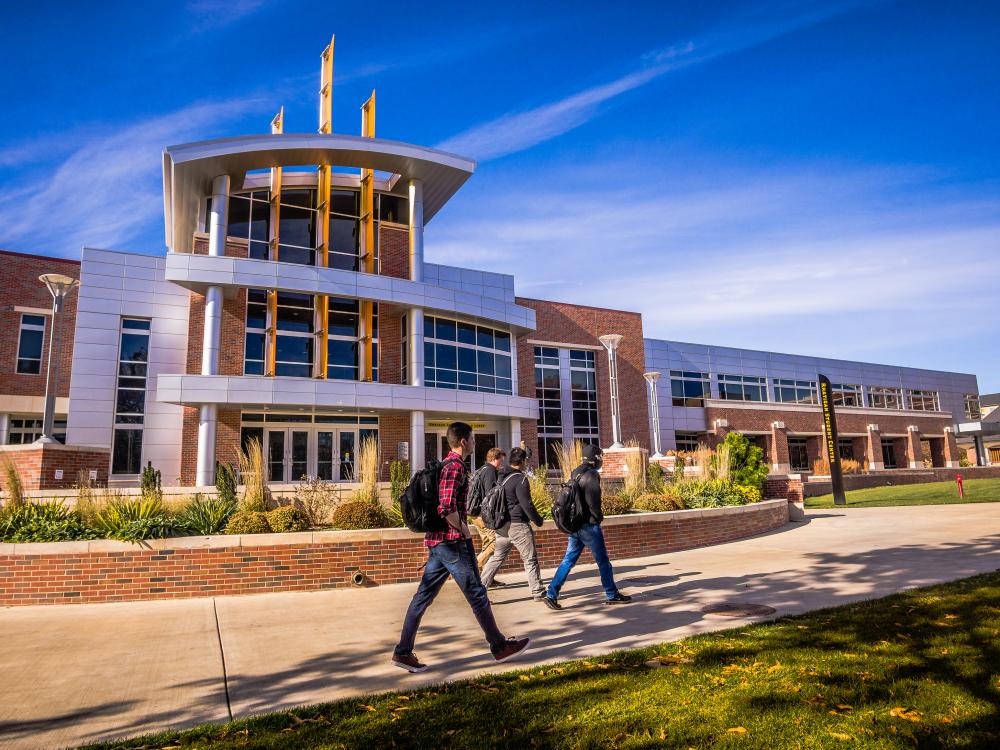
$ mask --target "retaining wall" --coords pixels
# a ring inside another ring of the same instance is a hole
[[[372,585],[418,580],[427,555],[421,536],[400,528],[364,531],[325,531],[261,535],[194,537],[152,540],[141,546],[107,540],[37,544],[0,544],[0,605],[58,604],[123,601],[323,589],[350,586],[352,573],[360,569]],[[606,518],[603,527],[611,559],[640,557],[732,541],[783,527],[789,520],[789,504],[784,498],[749,505],[715,509],[634,514]],[[536,532],[541,566],[556,566],[566,550],[566,537],[549,521]],[[521,560],[514,551],[502,570],[521,571]]]

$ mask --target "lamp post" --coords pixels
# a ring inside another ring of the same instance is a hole
[[[654,454],[650,458],[657,459],[663,458],[661,451],[658,406],[658,402],[656,384],[661,377],[661,373],[657,371],[645,372],[643,376],[649,385],[651,397]]]
[[[620,415],[618,391],[617,369],[616,350],[623,338],[622,334],[607,334],[599,337],[600,341],[608,351],[612,416],[613,442],[610,448],[615,449],[623,447],[621,441]]]
[[[34,443],[39,444],[49,444],[58,442],[53,438],[56,392],[58,380],[59,358],[52,355],[54,351],[62,351],[59,347],[60,333],[59,320],[66,297],[79,285],[79,281],[66,275],[51,273],[39,276],[40,280],[45,284],[53,298],[52,317],[52,328],[48,356],[42,434]]]

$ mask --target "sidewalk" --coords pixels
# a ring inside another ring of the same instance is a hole
[[[563,612],[553,612],[531,600],[522,573],[502,576],[517,587],[491,592],[499,624],[509,634],[530,634],[534,642],[525,660],[496,668],[458,588],[449,584],[426,615],[416,651],[432,667],[426,674],[410,676],[387,664],[414,583],[364,589],[156,602],[0,609],[0,748],[68,747],[100,739],[212,722],[363,693],[410,687],[546,662],[583,657],[743,624],[746,620],[704,615],[701,607],[717,602],[761,603],[784,615],[883,595],[905,588],[951,580],[1000,568],[1000,503],[991,504],[814,511],[777,532],[734,543],[650,558],[616,561],[616,574],[623,589],[637,598],[630,606],[604,607],[595,566],[578,566],[563,591]]]

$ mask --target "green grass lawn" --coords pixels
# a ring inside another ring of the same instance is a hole
[[[871,488],[848,491],[846,495],[848,507],[873,507],[967,503],[1000,502],[1000,479],[973,479],[964,481],[964,500],[958,497],[955,481]],[[833,496],[828,494],[805,499],[805,508],[826,508],[833,507]]]
[[[813,748],[1000,748],[1000,576],[999,572],[944,585],[643,649],[408,692],[370,696],[180,733],[169,733],[105,747],[184,748],[377,748],[400,747],[461,748]]]

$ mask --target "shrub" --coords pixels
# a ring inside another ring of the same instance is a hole
[[[178,519],[179,524],[185,527],[189,532],[200,535],[209,535],[223,533],[230,518],[237,508],[237,503],[234,494],[230,499],[224,499],[221,495],[216,498],[207,498],[199,494],[195,495],[184,509]]]
[[[97,529],[104,533],[107,538],[136,543],[148,538],[163,538],[185,532],[184,526],[179,520],[168,515],[163,508],[162,501],[153,495],[127,499],[120,498],[113,500],[97,512],[95,520]]]
[[[297,486],[294,497],[294,503],[304,511],[308,518],[311,526],[316,527],[329,523],[333,511],[337,504],[339,497],[339,491],[332,485],[317,478],[306,478]]]
[[[147,462],[147,466],[142,471],[140,485],[142,497],[146,499],[162,499],[161,476],[161,472],[153,467],[151,462]]]
[[[337,507],[333,515],[333,524],[336,528],[348,530],[386,528],[392,528],[392,520],[384,507],[380,503],[363,500],[352,500]]]
[[[733,490],[744,498],[744,504],[748,504],[760,502],[764,499],[761,492],[761,490],[755,487],[744,485],[734,485]]]
[[[633,496],[623,492],[619,494],[607,496],[602,499],[602,511],[606,516],[627,514],[633,508]]]
[[[267,500],[267,489],[265,479],[262,445],[257,438],[250,438],[245,449],[238,452],[238,461],[240,473],[244,489],[243,499],[240,503],[240,510],[252,512],[266,512]]]
[[[3,472],[5,481],[6,499],[5,506],[9,508],[22,506],[26,503],[23,494],[23,486],[20,475],[15,464],[8,456],[4,456],[3,461]]]
[[[639,450],[630,450],[626,455],[624,482],[625,492],[634,498],[646,491],[647,470],[648,464],[646,454]],[[626,447],[634,449],[640,448],[638,442],[634,440],[629,440]]]
[[[267,515],[263,512],[239,510],[231,515],[225,529],[225,534],[259,534],[270,533],[271,529],[269,524]]]
[[[410,479],[410,471],[409,462],[397,460],[390,463],[390,495],[393,504],[397,506],[402,495],[409,483]]]
[[[684,481],[685,475],[686,458],[681,452],[675,453],[675,460],[673,470],[673,481],[676,482]]]
[[[96,531],[84,524],[77,513],[65,507],[63,501],[54,500],[42,503],[25,503],[16,507],[8,506],[0,515],[0,540],[13,543],[69,541],[92,539],[99,537]]]
[[[813,461],[812,470],[815,475],[824,475],[822,476],[830,475],[831,471],[828,460],[824,457],[821,457]]]
[[[763,457],[763,451],[759,446],[751,444],[745,435],[731,431],[726,437],[724,444],[729,456],[729,464],[728,479],[735,484],[751,486],[762,490],[764,481],[768,473],[769,468]]]
[[[860,474],[862,471],[862,464],[858,460],[845,458],[841,460],[842,473],[847,474]]]
[[[237,486],[236,471],[232,464],[219,462],[216,469],[216,485],[218,497],[226,503],[235,506],[237,503],[237,496],[236,492]]]
[[[675,510],[676,507],[671,497],[660,493],[645,493],[637,498],[633,503],[635,509],[653,512],[661,512]]]
[[[665,487],[665,473],[663,467],[656,463],[650,463],[648,467],[647,476],[647,482],[648,494],[663,494]]]
[[[968,456],[968,455],[964,450],[960,452],[959,459],[959,468],[966,468],[970,467],[974,465]]]
[[[303,531],[310,528],[310,519],[304,510],[294,505],[284,505],[267,512],[267,522],[273,532],[294,532]]]

